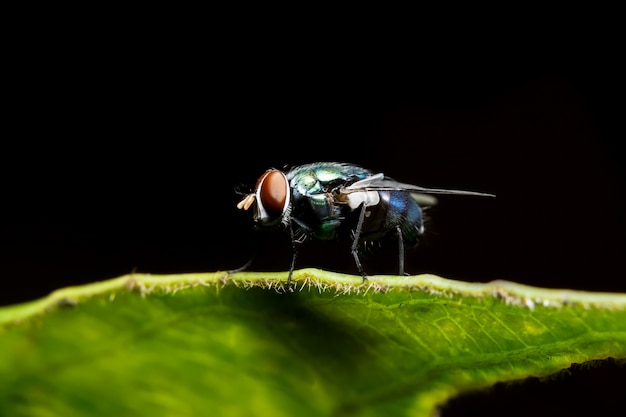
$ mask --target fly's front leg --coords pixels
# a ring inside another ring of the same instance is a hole
[[[245,271],[252,263],[255,258],[254,254],[244,265],[238,268],[229,270],[226,272],[229,274],[233,274],[239,272]]]
[[[290,268],[288,276],[287,286],[290,287],[291,285],[292,275],[295,268],[295,264],[297,255],[297,242],[295,238],[292,221],[290,220],[288,224],[289,225],[289,229],[292,245],[292,259]]]
[[[367,281],[366,275],[360,261],[358,253],[359,240],[365,216],[366,210],[365,204],[361,204],[360,208],[361,207],[357,224],[353,234],[353,241],[351,251],[358,269],[360,273],[363,278],[363,282]]]
[[[265,245],[261,244],[259,241],[264,235],[257,231],[253,235],[252,239],[253,250],[253,254],[249,260],[245,264],[240,267],[233,269],[227,271],[228,274],[232,274],[243,271],[247,270],[248,268],[253,262],[257,256],[260,256]]]

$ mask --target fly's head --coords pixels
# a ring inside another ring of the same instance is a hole
[[[270,227],[276,225],[284,221],[288,216],[290,205],[291,190],[286,175],[281,171],[274,169],[269,169],[257,181],[254,192],[246,195],[242,201],[238,203],[237,208],[247,210],[251,207],[254,207],[254,220],[258,225]]]

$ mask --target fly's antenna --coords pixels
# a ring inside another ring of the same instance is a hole
[[[240,209],[248,210],[255,200],[255,193],[251,193],[246,195],[244,199],[242,200],[237,204],[237,208]]]

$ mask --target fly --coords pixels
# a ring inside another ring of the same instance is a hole
[[[285,172],[275,169],[269,169],[258,179],[254,191],[246,195],[236,207],[246,210],[253,208],[255,224],[262,228],[282,228],[289,233],[292,243],[292,259],[288,277],[290,283],[296,260],[297,244],[309,237],[324,240],[347,238],[352,240],[351,252],[364,282],[367,278],[359,256],[370,243],[390,238],[397,240],[399,255],[399,275],[404,275],[404,248],[415,246],[424,232],[423,207],[435,204],[437,199],[431,194],[446,194],[495,197],[491,194],[468,191],[426,188],[396,181],[386,176],[352,164],[332,162],[318,162],[295,167]]]

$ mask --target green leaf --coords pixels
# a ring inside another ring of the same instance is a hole
[[[400,416],[433,415],[440,404],[460,393],[530,376],[545,376],[576,363],[611,357],[626,358],[626,294],[606,294],[534,288],[501,281],[485,284],[459,282],[428,275],[407,277],[373,276],[364,285],[358,277],[308,269],[294,272],[294,292],[285,287],[287,273],[213,273],[158,276],[135,274],[99,283],[59,290],[44,299],[0,309],[0,414],[14,416],[254,416]]]

